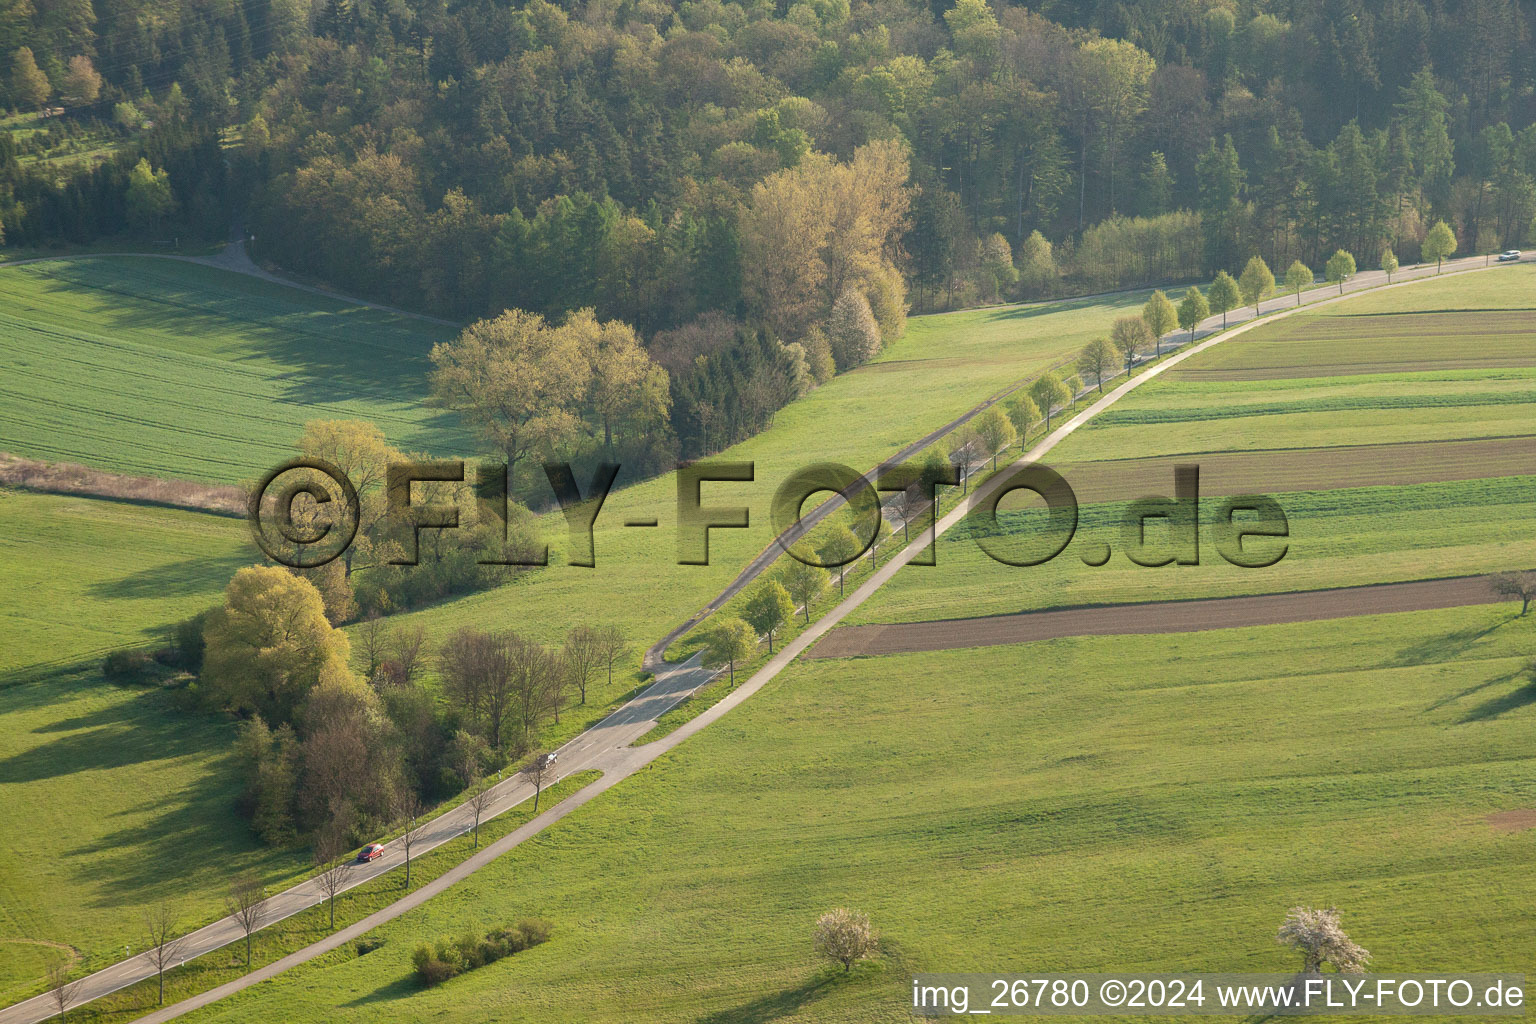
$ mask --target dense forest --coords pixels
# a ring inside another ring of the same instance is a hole
[[[1520,245],[1536,217],[1536,1],[1516,0],[1128,0],[1096,3],[874,0],[495,2],[488,0],[238,0],[151,7],[140,0],[0,0],[0,105],[95,121],[122,139],[115,158],[68,173],[19,159],[17,146],[0,133],[0,224],[12,245],[42,245],[128,233],[222,237],[234,215],[254,234],[257,257],[341,288],[466,321],[521,309],[556,321],[580,308],[633,327],[670,380],[672,449],[697,456],[761,428],[783,402],[899,334],[903,311],[1194,278],[1262,255],[1272,266],[1320,262],[1341,247],[1371,267],[1387,245],[1412,262],[1430,223],[1445,218],[1464,253]]]

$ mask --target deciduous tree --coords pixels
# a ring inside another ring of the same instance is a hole
[[[1239,285],[1245,304],[1254,306],[1255,316],[1259,315],[1260,303],[1274,293],[1275,277],[1261,256],[1255,255],[1247,263],[1240,277]]]
[[[179,915],[175,905],[164,900],[144,911],[144,926],[148,939],[147,956],[156,969],[158,985],[157,1005],[164,1005],[164,974],[170,968],[176,966],[182,961],[187,942],[186,935],[178,935]]]
[[[1390,246],[1383,251],[1381,258],[1381,268],[1385,273],[1390,284],[1392,276],[1399,268],[1399,260]]]
[[[793,616],[795,604],[788,592],[778,580],[770,579],[760,583],[743,609],[743,618],[758,634],[767,636],[770,654],[773,649],[774,634]]]
[[[1333,908],[1319,909],[1299,906],[1291,909],[1277,933],[1277,941],[1300,952],[1303,959],[1302,972],[1309,974],[1319,973],[1324,964],[1331,964],[1339,973],[1362,974],[1371,958],[1369,952],[1352,941],[1341,927],[1339,910]]]
[[[1104,378],[1114,375],[1118,360],[1114,349],[1106,339],[1100,337],[1092,340],[1084,347],[1077,360],[1078,371],[1086,378],[1092,379],[1102,394]]]
[[[130,172],[125,197],[127,218],[130,225],[141,231],[157,227],[176,209],[176,202],[172,191],[168,172],[163,169],[155,171],[147,159],[141,158]]]
[[[248,872],[237,876],[230,882],[226,902],[226,912],[241,929],[245,939],[245,965],[248,973],[252,964],[252,935],[265,924],[267,911],[265,887],[258,876]]]
[[[844,291],[835,304],[825,326],[832,353],[839,369],[846,370],[862,364],[879,352],[881,341],[878,327],[867,299],[859,290],[850,288]]]
[[[77,55],[69,59],[64,82],[63,97],[70,102],[80,104],[90,104],[96,101],[101,91],[102,77],[95,69],[90,58],[84,55]]]
[[[1143,319],[1138,316],[1117,318],[1111,328],[1111,340],[1123,358],[1123,362],[1129,367],[1152,341],[1151,333]]]
[[[608,674],[608,682],[611,687],[614,662],[627,655],[628,645],[621,630],[616,625],[599,628],[597,636],[597,644]]]
[[[395,813],[396,818],[405,822],[406,827],[399,840],[405,862],[404,887],[409,891],[413,849],[419,842],[421,835],[419,820],[423,813],[422,799],[412,790],[405,787],[397,798]]]
[[[1210,307],[1205,297],[1196,286],[1191,286],[1186,292],[1178,308],[1179,322],[1180,328],[1190,331],[1190,342],[1194,341],[1196,328],[1210,313]]]
[[[10,86],[12,95],[18,106],[27,109],[40,109],[51,95],[52,88],[46,75],[38,67],[33,50],[23,45],[14,52]]]
[[[1287,270],[1284,281],[1287,289],[1293,292],[1296,297],[1297,305],[1301,306],[1301,291],[1312,284],[1314,277],[1313,271],[1305,264],[1298,260],[1293,262]]]
[[[562,652],[562,662],[567,671],[571,684],[579,693],[580,704],[585,705],[587,692],[592,675],[602,664],[603,654],[600,648],[598,629],[586,624],[578,624],[569,631]]]
[[[518,463],[531,455],[550,455],[567,445],[579,427],[579,414],[591,380],[592,364],[580,331],[549,325],[541,315],[510,309],[494,320],[481,320],[466,328],[455,341],[437,344],[432,348],[430,384],[435,401],[460,413],[485,441],[504,454],[513,473]]]
[[[1437,267],[1437,275],[1441,270],[1443,261],[1456,253],[1457,245],[1454,233],[1444,220],[1436,221],[1427,234],[1421,250],[1425,260],[1435,260]]]
[[[70,965],[67,960],[51,965],[48,971],[49,998],[56,1009],[56,1014],[61,1022],[67,1019],[67,1011],[77,1003],[84,979],[70,980]]]
[[[315,881],[318,888],[327,900],[329,915],[329,927],[335,931],[335,899],[346,886],[348,866],[344,857],[347,850],[343,843],[344,838],[340,829],[333,824],[321,830],[315,837],[312,850],[314,865],[316,869]]]
[[[740,618],[728,617],[716,623],[704,636],[703,663],[707,668],[728,667],[730,672],[730,685],[734,687],[734,667],[737,662],[748,660],[756,650],[757,635],[752,628]]]
[[[826,527],[816,549],[818,556],[818,560],[830,566],[836,565],[839,582],[839,595],[843,594],[844,572],[847,564],[861,553],[861,546],[856,535],[847,525],[839,522],[833,522]]]
[[[1241,293],[1236,281],[1224,270],[1218,272],[1212,284],[1208,301],[1211,311],[1222,316],[1223,330],[1227,325],[1227,314],[1241,303]]]
[[[1176,309],[1162,290],[1155,290],[1142,309],[1142,316],[1155,340],[1156,354],[1160,357],[1161,339],[1173,330],[1178,324],[1178,317]]]
[[[1049,432],[1053,409],[1067,402],[1070,397],[1057,375],[1053,372],[1047,372],[1035,381],[1030,387],[1030,396],[1045,419],[1045,430]]]
[[[225,604],[209,613],[204,630],[206,644],[202,679],[206,698],[222,706],[259,712],[271,723],[289,722],[298,704],[329,670],[345,673],[350,646],[345,634],[333,628],[327,619],[320,593],[306,580],[278,567],[254,566],[240,570],[225,589]]]
[[[1536,599],[1536,571],[1498,573],[1491,579],[1491,586],[1495,594],[1506,598],[1520,600],[1522,604],[1520,616],[1524,617],[1528,612],[1532,601]]]
[[[822,914],[817,920],[813,935],[813,947],[817,953],[844,966],[845,973],[850,972],[854,964],[873,955],[878,947],[878,934],[871,924],[867,915],[843,907]]]
[[[777,577],[796,604],[802,606],[805,622],[809,624],[809,615],[811,603],[825,588],[829,580],[829,576],[826,570],[791,557],[784,568],[778,573]]]
[[[1005,409],[1020,439],[1026,438],[1031,427],[1040,420],[1040,412],[1031,396],[1022,392],[1017,392],[1005,402]]]
[[[978,415],[973,422],[974,433],[985,452],[992,456],[992,469],[996,468],[998,454],[1018,437],[1017,432],[1008,417],[999,406],[993,405]]]
[[[1352,254],[1345,250],[1339,248],[1328,260],[1325,266],[1326,279],[1332,283],[1337,283],[1339,287],[1339,293],[1343,295],[1344,283],[1356,272],[1356,263]]]
[[[521,771],[526,780],[535,787],[535,802],[533,810],[536,815],[543,787],[554,781],[557,768],[557,763],[554,755],[548,752],[538,751],[530,756]]]

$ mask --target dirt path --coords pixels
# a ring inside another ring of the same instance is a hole
[[[1092,606],[995,616],[910,623],[860,625],[834,629],[806,658],[839,658],[1019,644],[1073,636],[1160,634],[1278,624],[1496,603],[1507,600],[1494,594],[1487,576],[1470,576],[1332,589],[1223,598]]]

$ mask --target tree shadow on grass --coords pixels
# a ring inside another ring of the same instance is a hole
[[[103,830],[88,841],[65,851],[65,857],[85,859],[97,890],[91,906],[99,908],[143,905],[164,899],[174,899],[184,892],[189,877],[200,875],[207,865],[221,865],[219,872],[248,868],[262,875],[278,869],[293,855],[288,851],[259,846],[248,825],[237,815],[236,806],[239,784],[234,764],[226,762],[208,775],[198,777],[180,789],[123,809],[102,822]],[[113,819],[133,815],[137,820],[108,831]]]
[[[1482,639],[1516,619],[1506,618],[1487,626],[1472,626],[1447,633],[1430,635],[1399,651],[1396,657],[1387,662],[1384,667],[1404,667],[1453,661]]]
[[[141,599],[191,595],[206,593],[210,604],[216,602],[224,584],[239,569],[252,563],[253,555],[248,551],[242,551],[219,558],[192,558],[153,566],[115,578],[91,583],[86,590],[89,596],[100,599]]]
[[[159,694],[147,693],[135,699],[34,730],[41,733],[73,728],[74,732],[0,760],[0,783],[16,784],[46,780],[84,771],[107,770],[171,759],[208,750],[216,741],[207,729],[192,723],[171,721],[171,715],[147,703],[156,701]]]
[[[412,976],[407,975],[381,986],[369,993],[342,1004],[347,1007],[367,1006],[374,1003],[406,998],[424,991]]]
[[[1467,712],[1459,721],[1463,724],[1497,718],[1507,713],[1536,703],[1536,680],[1532,680],[1525,685],[1505,695],[1488,700]],[[1512,673],[1498,681],[1506,681],[1518,677],[1521,673]]]
[[[717,1011],[700,1018],[697,1024],[764,1024],[798,1012],[803,1006],[824,994],[845,975],[839,970],[823,970],[807,981],[797,986],[767,995],[733,1008]]]

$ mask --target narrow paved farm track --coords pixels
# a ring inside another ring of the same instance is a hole
[[[1008,615],[892,624],[857,625],[834,630],[806,656],[810,658],[842,658],[1009,645],[1076,636],[1162,634],[1302,622],[1380,614],[1429,610],[1500,602],[1508,599],[1495,595],[1488,576],[1467,576],[1329,589],[1208,599],[1104,605]]]
[[[663,660],[666,646],[747,585],[776,559],[781,542],[787,545],[844,499],[835,497],[767,547],[720,596],[648,649],[644,661],[657,677],[651,686],[596,726],[572,739],[558,751],[562,775],[596,768],[604,776],[447,872],[439,879],[365,919],[246,976],[139,1018],[148,1024],[167,1021],[228,996],[340,947],[364,932],[404,914],[526,840],[708,726],[753,695],[863,603],[928,546],[922,538],[898,552],[848,596],[777,653],[749,679],[708,710],[659,740],[635,748],[629,744],[651,730],[663,713],[713,677],[694,657],[676,664]],[[1399,280],[1387,286],[1380,272],[1357,274],[1341,296],[1330,286],[1303,293],[1312,302],[1298,307],[1288,295],[1263,304],[1264,319],[1255,321],[1252,309],[1228,315],[1229,327],[1220,332],[1218,317],[1203,323],[1194,342],[1119,386],[1065,422],[1019,457],[1018,463],[1040,461],[1056,445],[1134,389],[1176,367],[1189,357],[1269,321],[1339,301],[1367,288],[1403,286],[1435,276],[1432,266],[1399,272]],[[141,954],[81,979],[75,1006],[155,976],[148,957]],[[324,900],[312,879],[269,898],[269,924]],[[460,806],[422,826],[428,841],[413,848],[420,853],[472,828],[469,810]],[[959,523],[972,507],[988,499],[1002,482],[1003,473],[981,484],[931,527],[935,538]],[[238,940],[244,935],[230,917],[192,933],[193,957]],[[35,1024],[57,1011],[46,993],[0,1011],[0,1024]],[[495,786],[494,806],[485,818],[500,814],[533,796],[532,788],[518,775]],[[392,842],[378,861],[353,867],[349,887],[403,865],[403,852]],[[1005,395],[1005,390],[903,450],[914,452],[948,433]],[[1445,264],[1448,271],[1483,269],[1480,259]]]

